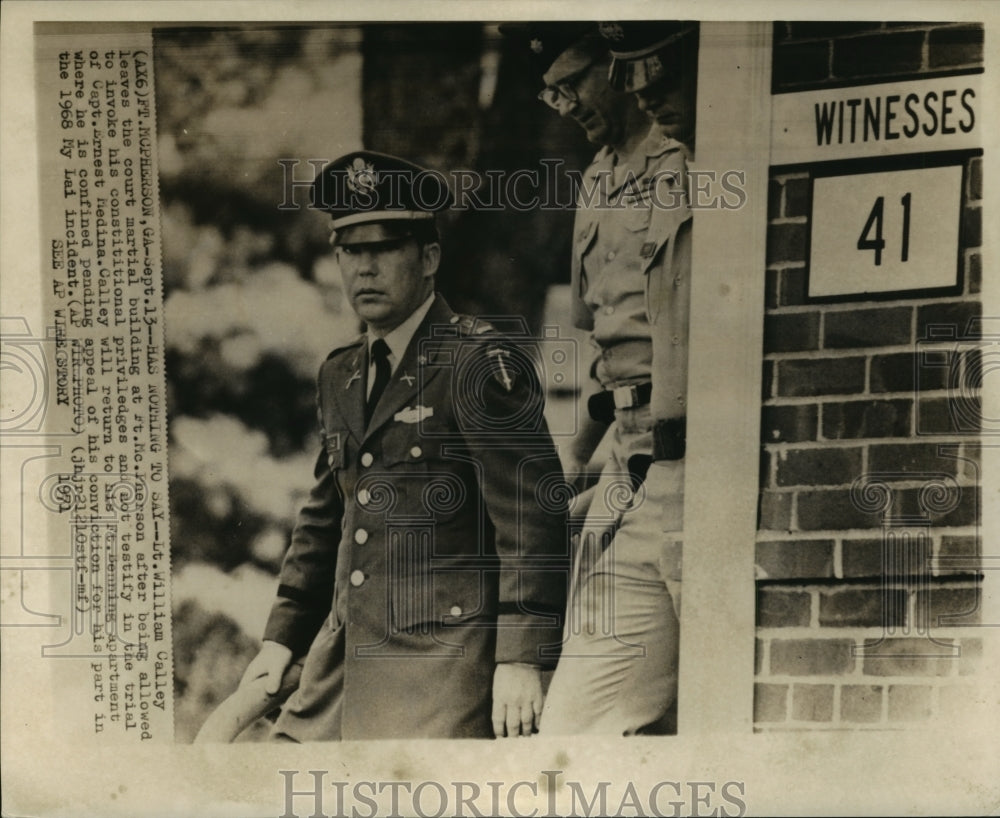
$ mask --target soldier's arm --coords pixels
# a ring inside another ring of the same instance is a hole
[[[651,232],[661,244],[647,272],[647,309],[650,321],[652,348],[652,385],[651,406],[654,418],[661,419],[685,417],[688,374],[688,342],[690,315],[692,215],[686,194],[686,161],[679,151],[667,157],[680,176],[681,194],[676,201],[676,207],[666,210],[654,208],[651,219]]]
[[[298,513],[289,546],[280,571],[278,592],[265,628],[263,639],[287,647],[294,656],[304,655],[331,608],[342,519],[344,511],[342,499],[333,473],[328,463],[324,440],[314,467],[314,483],[308,498]],[[322,392],[320,388],[317,400],[320,428],[323,428]],[[327,362],[320,369],[318,381],[322,386]]]
[[[244,672],[239,688],[220,717],[224,725],[234,720],[239,729],[283,700],[297,684],[297,676],[286,673],[294,658],[305,654],[324,618],[330,611],[340,524],[341,506],[332,475],[327,467],[325,453],[321,451],[314,471],[316,482],[307,501],[299,513],[290,546],[285,556],[279,578],[279,589],[265,628],[261,649]],[[223,731],[231,741],[238,731],[225,726]]]
[[[568,566],[568,536],[566,524],[566,494],[563,470],[543,416],[544,402],[543,389],[533,371],[520,370],[511,381],[499,369],[498,357],[489,355],[490,350],[503,346],[503,336],[479,339],[479,353],[485,356],[484,366],[494,368],[493,376],[482,380],[482,400],[492,418],[521,418],[514,429],[468,428],[462,429],[467,446],[481,466],[481,490],[494,532],[494,540],[499,562],[499,597],[496,659],[497,663],[523,663],[541,666],[555,665],[565,607]]]
[[[286,646],[296,656],[305,653],[331,607],[343,508],[334,478],[327,464],[325,451],[320,451],[314,471],[315,482],[308,499],[299,512],[289,548],[285,555],[279,577],[279,588],[262,638]]]

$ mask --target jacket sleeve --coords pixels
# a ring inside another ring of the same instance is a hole
[[[298,513],[289,548],[285,555],[280,573],[277,597],[272,607],[263,637],[289,647],[296,656],[306,653],[324,619],[331,610],[343,507],[335,477],[328,466],[325,450],[321,449],[314,469],[315,483],[306,502]]]
[[[479,381],[478,397],[484,412],[470,412],[468,416],[492,419],[465,423],[462,432],[471,454],[481,464],[480,487],[492,528],[499,566],[496,662],[526,662],[542,666],[555,665],[561,642],[569,573],[569,554],[567,520],[567,484],[543,414],[544,392],[533,368],[510,365],[502,372],[496,355],[488,354],[508,346],[499,334],[479,344],[481,372],[490,373]]]

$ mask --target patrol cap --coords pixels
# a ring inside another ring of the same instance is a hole
[[[401,238],[433,226],[435,214],[448,208],[453,200],[444,175],[439,172],[427,169],[399,157],[370,151],[354,151],[325,165],[313,183],[313,206],[332,215],[332,243],[337,243],[337,233],[345,228],[361,224],[379,223],[385,226],[386,241]]]
[[[533,74],[545,85],[553,85],[583,70],[608,52],[608,43],[602,38],[595,22],[577,21],[562,22],[539,21],[523,23],[505,23],[498,26],[502,35],[521,44],[528,53]]]
[[[612,59],[608,82],[617,90],[632,93],[641,90],[665,77],[675,77],[693,67],[693,59],[697,53],[697,21],[620,21],[599,23],[599,31],[609,45]]]

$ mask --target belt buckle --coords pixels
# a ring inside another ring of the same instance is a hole
[[[623,409],[630,408],[638,402],[637,388],[633,385],[615,387],[613,390],[614,405],[616,409]]]

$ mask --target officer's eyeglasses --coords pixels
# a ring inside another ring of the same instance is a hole
[[[553,109],[559,111],[567,106],[579,103],[580,99],[576,87],[597,61],[597,57],[580,70],[556,83],[545,87],[538,93],[537,98]]]

